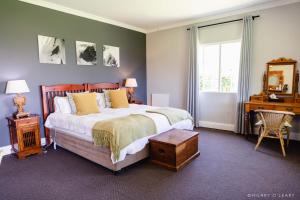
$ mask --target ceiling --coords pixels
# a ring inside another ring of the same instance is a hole
[[[291,2],[295,2],[297,0],[83,0],[19,0],[21,1],[30,3],[81,16],[101,21],[112,24],[146,33],[177,26],[191,24],[202,18],[208,17],[214,15],[218,15],[234,11],[255,7],[282,3],[286,4]]]

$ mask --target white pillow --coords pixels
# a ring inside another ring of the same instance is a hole
[[[111,108],[111,102],[109,92],[111,90],[105,90],[104,88],[103,93],[104,91],[105,100],[105,104],[107,108]],[[117,90],[121,90],[119,89],[121,88],[117,89]]]
[[[74,101],[73,98],[72,94],[80,94],[78,93],[72,93],[66,92],[66,94],[68,98],[71,109],[71,113],[74,114],[77,112],[76,106]],[[89,93],[89,91],[85,91],[87,92],[79,92],[82,93]]]
[[[69,102],[68,97],[61,97],[58,96],[54,97],[54,102],[55,112],[57,112],[65,114],[70,114],[71,112],[71,107]]]
[[[105,108],[106,106],[105,100],[105,96],[104,93],[96,93],[96,96],[97,104],[100,110]]]

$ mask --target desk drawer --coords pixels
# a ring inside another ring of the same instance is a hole
[[[300,113],[300,107],[296,107],[286,106],[276,106],[276,110],[283,111],[293,112],[296,113]]]
[[[250,106],[250,110],[255,110],[259,109],[264,110],[274,110],[275,108],[275,106],[273,105],[265,105],[253,104],[251,105]]]

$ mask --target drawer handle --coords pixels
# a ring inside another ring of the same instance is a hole
[[[258,109],[264,109],[264,107],[262,106],[258,106]]]
[[[293,108],[286,108],[287,111],[293,111]]]
[[[165,154],[165,150],[163,149],[158,149],[159,154]]]

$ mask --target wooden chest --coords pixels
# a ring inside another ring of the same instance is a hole
[[[152,162],[170,169],[174,170],[178,170],[187,164],[199,155],[200,153],[198,150],[198,133],[196,132],[176,129],[172,129],[172,130],[162,133],[156,136],[149,139],[150,143],[150,154]]]

